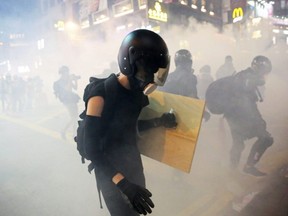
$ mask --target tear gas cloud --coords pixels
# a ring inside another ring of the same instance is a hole
[[[13,207],[20,206],[21,197],[30,197],[23,203],[27,203],[29,199],[36,205],[41,215],[80,215],[79,212],[89,215],[108,215],[106,207],[102,210],[98,209],[97,191],[94,178],[87,174],[85,168],[81,164],[74,144],[48,138],[41,142],[41,148],[37,148],[40,142],[26,136],[34,137],[34,133],[20,134],[27,147],[25,151],[18,152],[16,148],[12,150],[19,153],[21,159],[26,158],[27,162],[20,168],[18,158],[16,166],[6,155],[6,160],[1,166],[6,165],[6,175],[13,179],[8,172],[16,171],[18,180],[14,179],[8,184],[5,180],[2,188],[12,201],[9,206]],[[219,33],[218,29],[209,24],[200,24],[191,18],[188,28],[172,27],[161,35],[167,43],[171,57],[171,72],[175,68],[173,56],[178,49],[185,48],[191,51],[193,58],[193,66],[196,75],[203,65],[210,64],[213,77],[218,67],[223,64],[226,55],[232,55],[234,65],[237,71],[248,68],[254,56],[259,55],[265,55],[270,58],[273,64],[273,71],[267,79],[264,102],[258,105],[261,111],[270,131],[276,140],[262,160],[287,146],[285,137],[287,114],[287,103],[285,99],[288,91],[287,82],[287,46],[269,47],[271,40],[260,41],[235,39],[231,26],[226,26],[223,33]],[[152,215],[186,215],[190,205],[206,195],[211,196],[209,200],[217,202],[217,192],[227,190],[236,196],[241,196],[245,189],[243,184],[239,183],[236,176],[231,176],[227,171],[230,147],[232,142],[229,129],[225,123],[221,131],[218,126],[220,116],[213,116],[209,122],[203,122],[190,174],[183,173],[167,166],[143,157],[147,186],[152,192],[156,207]],[[110,63],[117,60],[118,49],[125,34],[121,33],[110,34],[111,29],[105,29],[106,35],[104,39],[80,36],[70,44],[57,40],[51,35],[45,35],[48,39],[45,43],[48,50],[43,53],[43,65],[35,74],[42,78],[47,99],[47,106],[41,108],[41,112],[49,111],[49,105],[61,105],[53,94],[53,82],[59,78],[58,70],[61,65],[67,65],[72,73],[81,76],[77,93],[81,96],[90,76],[101,76],[103,71],[108,68]],[[53,125],[48,126],[53,130],[58,127],[59,121],[65,121],[65,115],[53,120]],[[243,160],[247,157],[252,141],[248,141],[242,156]],[[17,184],[23,188],[14,195],[8,192],[13,191],[13,184]],[[4,141],[1,145],[12,145],[10,137],[5,136]],[[0,123],[2,127],[12,127],[8,125],[4,121]],[[33,211],[26,206],[21,211]],[[206,205],[203,200],[203,211]],[[52,43],[54,47],[47,47]],[[56,214],[49,211],[58,211]],[[38,154],[46,156],[41,158]],[[37,160],[31,160],[36,156]],[[46,183],[44,189],[42,183]],[[265,25],[263,30],[268,29]],[[21,54],[25,56],[26,51]],[[27,186],[27,190],[22,189]],[[9,207],[5,208],[9,212]]]

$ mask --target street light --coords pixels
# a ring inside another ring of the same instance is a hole
[[[65,30],[69,32],[74,32],[78,30],[79,30],[79,25],[71,21],[67,21],[69,22],[66,22],[65,26]]]

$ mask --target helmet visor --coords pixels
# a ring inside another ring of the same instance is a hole
[[[161,66],[155,74],[154,72],[154,80],[155,84],[157,84],[159,86],[163,86],[165,83],[168,76],[170,65],[170,63],[168,63],[165,68],[161,68]]]

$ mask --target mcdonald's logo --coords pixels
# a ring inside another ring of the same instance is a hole
[[[237,22],[243,19],[243,17],[244,13],[242,8],[240,7],[236,8],[235,7],[232,13],[232,15],[233,23]]]
[[[232,15],[233,20],[234,19],[238,17],[243,17],[243,9],[240,7],[236,8],[234,8]]]

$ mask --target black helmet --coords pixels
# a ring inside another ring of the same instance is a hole
[[[200,68],[199,72],[203,74],[207,74],[211,73],[211,69],[210,65],[204,65],[204,66]]]
[[[118,62],[120,70],[124,75],[128,76],[131,87],[135,89],[140,87],[143,91],[143,89],[148,83],[154,83],[157,85],[163,86],[166,80],[168,74],[170,62],[170,58],[167,46],[165,42],[159,35],[152,31],[144,29],[139,29],[129,33],[123,40],[119,50],[118,57]],[[143,74],[139,74],[141,70]],[[139,82],[142,82],[140,86]]]
[[[233,62],[233,59],[231,55],[227,55],[225,58],[225,62],[228,63],[229,61],[229,63]]]
[[[260,72],[258,73],[265,74],[270,73],[272,69],[272,65],[270,60],[267,57],[259,55],[259,56],[254,57],[253,62],[252,60],[251,66],[255,72]]]
[[[181,49],[179,50],[175,53],[174,60],[176,68],[179,65],[188,65],[186,64],[190,65],[191,68],[192,65],[192,56],[189,50],[185,49]]]

